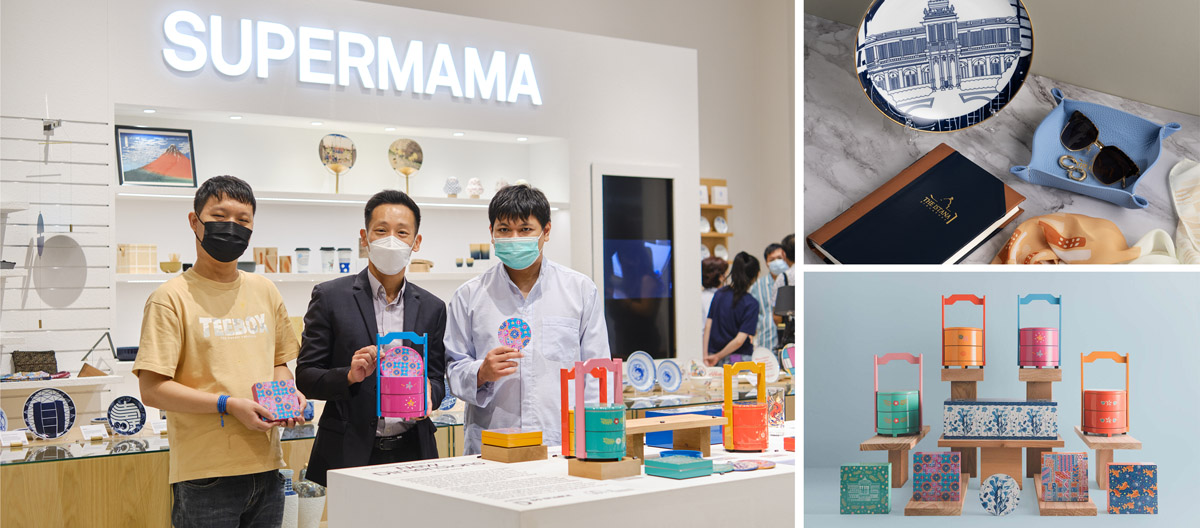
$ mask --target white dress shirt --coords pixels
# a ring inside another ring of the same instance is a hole
[[[373,304],[378,331],[382,334],[404,331],[403,324],[405,311],[404,298],[404,291],[408,281],[405,280],[393,301],[389,303],[386,297],[386,289],[369,269],[367,273],[371,288]],[[398,435],[404,433],[414,424],[416,420],[383,417],[378,422],[376,435],[381,437]]]
[[[540,273],[528,296],[524,297],[508,275],[504,266],[499,264],[459,287],[449,304],[445,337],[445,348],[451,392],[466,403],[464,455],[478,454],[481,449],[481,431],[490,429],[519,427],[542,430],[545,445],[561,444],[560,369],[573,368],[576,361],[611,357],[602,300],[594,283],[587,276],[543,258]],[[515,316],[530,324],[531,339],[518,362],[517,372],[477,387],[478,372],[488,352],[499,346],[498,331],[502,323]],[[598,384],[590,379],[585,397],[589,403],[598,401]]]

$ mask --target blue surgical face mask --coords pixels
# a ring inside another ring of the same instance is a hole
[[[789,267],[785,261],[781,257],[771,261],[768,264],[770,272],[774,275],[779,275],[787,271]]]
[[[540,236],[527,237],[495,238],[493,242],[497,258],[506,266],[515,270],[523,270],[532,266],[540,254],[539,242]]]

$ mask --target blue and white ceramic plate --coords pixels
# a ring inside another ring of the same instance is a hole
[[[122,435],[133,435],[140,431],[146,423],[147,413],[143,405],[137,398],[128,395],[115,398],[111,403],[107,412],[108,421],[115,434]]]
[[[680,387],[682,382],[683,376],[682,370],[677,363],[668,359],[662,362],[658,367],[657,377],[659,385],[668,392],[676,392]]]
[[[1005,474],[993,474],[980,485],[980,500],[984,510],[996,516],[1005,516],[1015,511],[1020,501],[1020,490],[1015,479]]]
[[[76,411],[73,401],[65,392],[52,388],[45,388],[32,393],[25,403],[23,410],[24,420],[29,429],[40,438],[49,439],[61,437],[71,429],[76,419]]]
[[[0,408],[0,431],[7,431],[7,417],[5,412]]]
[[[642,392],[650,391],[654,386],[656,379],[656,372],[655,365],[651,356],[643,351],[635,351],[629,356],[628,363],[627,376],[635,390]]]
[[[1033,53],[1033,37],[1030,19],[1020,0],[873,0],[858,29],[855,48],[855,70],[864,93],[875,107],[891,120],[913,129],[935,132],[955,131],[975,125],[995,115],[1015,97],[1030,70]]]

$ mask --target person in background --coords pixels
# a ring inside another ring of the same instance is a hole
[[[786,263],[786,270],[776,276],[773,288],[774,291],[772,299],[774,299],[774,294],[781,287],[795,285],[795,264],[794,262],[795,238],[794,234],[789,234],[783,238],[780,244],[782,247],[782,264],[767,264],[771,267],[773,274],[775,269],[781,269]],[[774,304],[774,300],[772,300],[772,307]]]
[[[750,294],[758,304],[759,312],[754,339],[754,346],[766,348],[773,351],[778,347],[777,317],[773,313],[776,290],[774,283],[775,278],[784,274],[787,267],[783,259],[784,253],[782,245],[774,243],[768,245],[764,251],[764,261],[768,263],[769,273],[762,273],[756,279],[750,289]]]
[[[725,274],[728,268],[728,263],[723,259],[715,257],[709,257],[702,260],[702,285],[703,289],[701,293],[701,328],[705,328],[710,306],[716,292],[723,284]]]
[[[254,383],[294,379],[286,363],[297,357],[299,348],[282,298],[271,279],[237,270],[237,260],[247,248],[254,224],[256,202],[250,185],[233,176],[216,176],[205,181],[197,190],[188,220],[196,245],[196,263],[189,270],[159,286],[146,301],[138,354],[132,370],[139,380],[142,401],[167,413],[169,448],[168,477],[172,492],[172,524],[176,527],[240,526],[279,527],[284,513],[284,480],[278,469],[285,468],[278,425],[290,427],[304,421],[300,418],[277,422],[267,409],[252,400]],[[299,408],[306,406],[304,395],[299,395]]]
[[[706,348],[705,363],[709,366],[749,360],[753,350],[752,339],[756,330],[759,312],[758,303],[749,293],[749,289],[759,275],[760,266],[756,258],[744,252],[739,252],[734,258],[730,275],[730,285],[720,289],[715,293],[706,323],[704,341]]]
[[[458,288],[450,302],[445,341],[451,392],[465,403],[463,455],[480,454],[482,430],[505,428],[541,429],[545,445],[561,444],[559,369],[573,367],[576,361],[611,357],[603,303],[598,289],[589,277],[549,260],[542,251],[551,234],[550,205],[544,193],[527,185],[512,185],[499,190],[488,205],[489,226],[496,255],[503,265],[492,267]],[[528,346],[521,351],[500,344],[498,334],[502,324],[515,317],[527,322],[532,333]],[[589,382],[587,401],[597,401],[599,388]]]
[[[433,294],[406,279],[406,269],[413,252],[421,250],[420,207],[406,194],[396,190],[383,190],[368,199],[364,212],[365,229],[360,230],[360,245],[367,247],[368,265],[361,273],[328,281],[313,288],[303,331],[303,341],[297,366],[297,388],[311,398],[327,400],[310,457],[307,479],[327,486],[327,470],[437,458],[436,427],[427,417],[417,420],[376,416],[376,335],[405,331],[428,335],[428,389],[426,405],[431,408],[444,397],[444,334],[447,316],[445,303]]]

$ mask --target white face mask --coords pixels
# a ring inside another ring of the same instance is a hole
[[[408,264],[412,253],[412,247],[395,236],[386,236],[370,243],[368,247],[368,256],[369,260],[379,272],[385,275],[395,275],[403,271]]]

